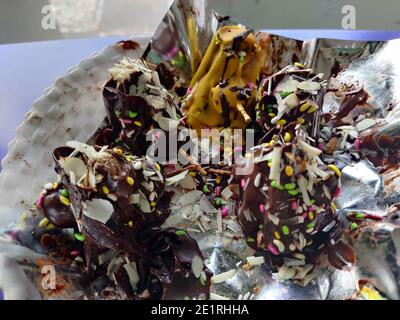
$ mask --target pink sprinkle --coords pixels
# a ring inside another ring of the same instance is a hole
[[[247,85],[250,90],[252,90],[256,88],[255,84],[252,82],[248,82],[248,84]]]
[[[244,189],[246,185],[246,183],[245,179],[242,179],[241,182],[241,187]]]
[[[358,138],[356,138],[354,142],[354,146],[355,150],[358,150],[356,151],[360,150],[361,144],[360,139]]]
[[[192,93],[192,89],[193,88],[189,87],[187,89],[187,94],[191,94]]]
[[[156,140],[159,140],[161,136],[161,132],[157,131],[158,132],[154,133],[154,136]]]
[[[44,195],[40,195],[37,200],[36,204],[38,208],[42,208],[44,197]]]
[[[215,195],[219,197],[221,193],[222,189],[221,186],[217,186],[215,189]]]
[[[126,124],[132,124],[132,120],[128,119],[122,119],[122,122]]]
[[[263,97],[267,95],[267,91],[264,91],[262,94]]]
[[[176,168],[176,164],[172,163],[168,163],[167,166],[168,169],[172,169],[172,170]]]
[[[315,211],[316,210],[316,206],[314,205],[312,205],[307,208],[311,211]]]
[[[260,212],[263,214],[265,213],[265,206],[262,204],[260,204],[259,207]]]
[[[73,251],[69,254],[72,256],[76,256],[75,257],[80,255],[79,251]]]
[[[306,219],[308,215],[308,212],[304,212],[302,215],[303,218]]]
[[[335,199],[338,198],[341,192],[341,188],[339,187],[336,188],[333,198]]]
[[[225,207],[221,209],[221,215],[224,219],[227,215],[228,217],[229,211],[227,207],[226,207]]]
[[[242,146],[237,146],[234,148],[234,152],[242,152],[243,149]]]
[[[297,201],[293,201],[291,204],[292,211],[293,210],[297,210],[298,206],[298,202]]]
[[[322,150],[324,149],[324,145],[321,143],[319,143],[318,146],[319,149]]]
[[[269,251],[275,255],[279,255],[279,251],[271,244],[270,243],[267,247]]]

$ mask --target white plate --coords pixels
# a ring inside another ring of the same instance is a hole
[[[102,97],[102,88],[104,84],[110,77],[108,69],[115,63],[125,56],[136,58],[141,57],[151,38],[147,36],[135,36],[130,39],[138,42],[141,46],[136,50],[125,50],[119,45],[110,45],[100,52],[93,54],[90,58],[83,60],[76,66],[71,68],[62,76],[56,79],[53,86],[47,89],[42,97],[37,100],[25,117],[25,121],[17,128],[15,138],[10,142],[7,154],[2,162],[2,170],[0,174],[0,230],[10,224],[23,212],[31,207],[45,183],[54,180],[55,174],[53,169],[52,150],[70,140],[87,141],[97,129],[106,115]]]

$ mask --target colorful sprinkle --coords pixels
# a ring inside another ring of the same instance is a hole
[[[260,212],[263,214],[265,213],[265,208],[264,204],[260,204],[259,207]]]
[[[292,190],[296,188],[296,185],[293,183],[286,183],[285,185],[284,183],[284,188],[287,190]]]
[[[70,200],[67,198],[61,195],[60,194],[59,198],[61,202],[62,203],[67,206],[70,206],[71,204]]]
[[[206,285],[206,278],[204,274],[203,273],[201,274],[199,279],[201,284],[204,286]]]
[[[357,223],[353,222],[353,224],[352,222],[350,227],[352,231],[356,230],[358,227]]]
[[[216,205],[218,206],[222,205],[222,199],[220,198],[216,198],[215,201]]]
[[[44,218],[39,222],[38,226],[39,228],[43,228],[46,227],[46,226],[49,222],[50,221],[46,218]]]
[[[136,118],[138,114],[137,112],[129,111],[128,112],[128,116],[131,118]]]
[[[134,124],[139,127],[143,126],[142,125],[142,123],[138,121],[135,121]]]
[[[60,195],[61,195],[65,197],[69,197],[69,193],[67,189],[61,189],[60,191]]]
[[[275,231],[274,234],[276,239],[281,239],[281,237],[279,233],[280,232]]]
[[[130,177],[126,177],[128,178],[126,179],[128,184],[132,186],[134,185],[134,179],[133,178],[129,176]]]
[[[83,235],[79,233],[75,233],[74,236],[76,240],[83,242],[85,239],[84,235]]]
[[[161,169],[160,165],[157,163],[155,164],[157,171],[160,171]]]
[[[229,215],[229,211],[228,207],[225,207],[221,209],[221,215],[223,218]]]
[[[285,98],[291,94],[293,92],[287,91],[282,91],[279,93],[282,98]]]
[[[108,195],[110,192],[107,186],[103,186],[102,189],[103,193],[106,195]]]
[[[50,222],[47,226],[47,229],[50,230],[55,228],[55,226],[51,223]]]
[[[245,179],[241,179],[241,187],[244,189],[246,185],[246,183]]]
[[[279,251],[271,244],[270,243],[267,247],[270,252],[275,255],[279,255]]]
[[[195,177],[196,176],[196,172],[192,171],[190,171],[189,174],[190,176]]]
[[[178,230],[174,233],[176,233],[176,235],[181,236],[185,236],[186,235],[186,231],[182,230]]]
[[[114,152],[118,155],[121,156],[123,155],[123,150],[120,148],[114,148]]]
[[[71,252],[70,251],[70,255],[76,257],[80,255],[80,252],[76,250]]]
[[[205,193],[209,193],[210,192],[209,188],[207,184],[206,183],[203,187],[203,192]]]
[[[121,121],[125,124],[132,124],[132,120],[128,119],[121,119]]]
[[[357,213],[355,216],[355,218],[360,219],[364,219],[365,218],[365,214],[361,213]]]
[[[308,101],[306,102],[300,106],[300,111],[303,112],[304,112],[311,106],[313,105]]]
[[[289,230],[288,226],[284,225],[283,227],[282,225],[282,233],[285,235],[289,235],[290,231],[289,233]]]
[[[356,138],[353,145],[354,145],[355,150],[358,151],[359,151],[361,147],[361,143],[359,138]]]
[[[332,164],[329,164],[328,167],[330,169],[339,177],[341,177],[341,173],[338,167]]]
[[[297,210],[297,209],[299,205],[297,201],[292,201],[291,206],[292,210]]]
[[[133,221],[129,221],[128,224],[128,226],[132,228],[133,226]]]
[[[315,225],[315,224],[316,223],[312,222],[308,224],[307,225],[308,230],[309,229],[313,229]]]
[[[281,119],[277,121],[276,124],[277,125],[285,125],[287,122],[287,120],[283,119]]]
[[[276,182],[274,179],[271,183],[271,186],[276,189],[283,190],[284,190],[284,187]]]
[[[221,195],[222,187],[221,186],[217,186],[215,189],[215,195],[219,197]]]
[[[150,204],[152,207],[155,207],[157,203],[155,201],[151,201]]]
[[[309,210],[308,215],[309,220],[313,220],[314,219],[314,215],[312,211],[310,211]]]
[[[294,189],[292,190],[288,190],[288,193],[293,196],[299,195],[297,194],[299,193],[298,190]]]
[[[286,132],[284,136],[284,141],[286,142],[290,142],[292,138],[290,133],[288,132]]]
[[[299,124],[303,124],[305,121],[305,119],[301,117],[299,117],[298,119],[297,117],[297,121]]]
[[[37,200],[36,203],[36,204],[38,208],[42,208],[44,197],[44,195],[40,195]]]
[[[59,184],[57,183],[59,182],[54,182],[53,185],[53,189],[57,189]]]
[[[250,237],[248,237],[247,240],[248,243],[255,243],[256,241],[254,238]]]
[[[293,175],[293,171],[294,171],[292,167],[290,165],[286,165],[285,168],[285,174],[290,177],[291,176]]]

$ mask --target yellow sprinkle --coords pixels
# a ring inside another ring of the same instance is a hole
[[[271,140],[269,143],[269,146],[273,146],[275,144],[275,140]]]
[[[150,205],[154,207],[155,205],[156,207],[156,202],[155,201],[151,201],[150,204]]]
[[[312,105],[307,111],[307,113],[311,113],[315,111],[316,110],[316,106],[314,105]]]
[[[292,176],[293,174],[293,169],[290,165],[286,165],[288,166],[285,166],[285,172],[287,176]]]
[[[275,234],[275,238],[279,240],[281,238],[279,233],[276,231],[275,230],[274,236]]]
[[[129,221],[128,224],[129,227],[132,227],[133,225],[133,221]]]
[[[47,226],[47,229],[50,230],[55,228],[55,226],[51,223],[50,222]]]
[[[196,176],[196,172],[192,171],[190,171],[189,174],[190,176],[195,177]]]
[[[284,125],[288,122],[284,119],[280,119],[280,120],[276,122],[276,125]]]
[[[216,181],[217,184],[220,184],[222,179],[222,176],[217,176],[215,181]]]
[[[232,154],[232,148],[228,147],[227,147],[225,148],[224,149],[224,153],[229,155]]]
[[[39,228],[43,228],[47,226],[46,225],[50,222],[49,221],[47,218],[43,218],[39,223],[39,225],[38,223]]]
[[[329,168],[333,171],[334,171],[337,176],[340,177],[341,177],[341,173],[337,166],[333,165],[334,164],[329,164],[328,167]]]
[[[161,168],[159,164],[158,163],[154,164],[156,165],[156,168],[159,172],[161,169]]]
[[[276,114],[274,113],[269,113],[268,116],[272,118],[276,116]]]
[[[55,182],[53,184],[53,189],[57,189],[58,188],[58,184],[59,183]]]
[[[337,209],[334,203],[332,202],[330,205],[333,211],[337,211]]]
[[[370,288],[366,286],[364,286],[360,291],[364,298],[368,300],[384,300],[384,299],[380,294],[379,292],[374,289]]]
[[[122,149],[118,148],[114,148],[114,151],[117,155],[122,156],[123,154],[123,153]]]
[[[127,179],[126,179],[129,185],[133,186],[134,184],[134,179],[131,177],[127,177]]]
[[[138,121],[134,121],[134,123],[136,126],[141,127],[142,125],[142,123]]]
[[[107,193],[108,195],[110,191],[109,190],[106,186],[103,186],[102,189],[103,193],[107,195]]]
[[[313,212],[311,210],[310,212],[309,210],[308,215],[309,220],[313,220],[314,218]]]
[[[297,121],[299,124],[303,124],[305,120],[304,119],[304,118],[299,117],[298,119],[297,117]]]
[[[272,162],[268,162],[267,165],[270,169],[272,166]]]
[[[300,106],[300,110],[301,112],[305,112],[312,104],[308,101],[306,102]]]
[[[305,68],[306,67],[302,64],[298,62],[296,62],[295,61],[294,66],[301,68]]]
[[[291,134],[288,132],[286,132],[284,136],[284,141],[286,142],[290,142],[292,137],[291,138]]]
[[[67,206],[70,206],[71,203],[69,199],[64,196],[60,195],[59,197],[61,202],[62,203]]]

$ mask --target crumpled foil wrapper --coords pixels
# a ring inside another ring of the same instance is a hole
[[[345,235],[355,250],[357,262],[349,271],[334,270],[324,264],[318,267],[317,276],[305,286],[290,281],[280,282],[275,279],[267,262],[246,273],[239,268],[234,277],[224,282],[212,286],[212,293],[232,299],[241,298],[250,292],[252,299],[357,299],[369,298],[360,294],[361,286],[366,284],[375,289],[386,299],[400,299],[400,229],[395,217],[367,224],[356,231]],[[338,81],[361,84],[369,95],[368,103],[372,108],[377,121],[374,135],[386,134],[393,138],[400,133],[399,101],[400,95],[400,62],[397,57],[400,50],[400,39],[384,42],[349,41],[326,39],[312,39],[304,42],[279,36],[264,34],[269,42],[270,53],[263,70],[271,74],[295,61],[301,61],[317,73],[322,72],[329,81],[333,75]],[[234,23],[230,19],[212,11],[212,1],[200,0],[176,0],[159,26],[145,55],[146,60],[153,64],[165,63],[180,71],[180,79],[183,83],[189,79],[200,62],[213,34],[220,26]],[[400,180],[400,168],[395,168],[383,174],[366,159],[353,163],[346,163],[342,173],[342,191],[336,205],[345,218],[347,212],[364,212],[384,216],[390,206],[399,202]],[[63,281],[63,290],[58,294],[50,295],[41,288],[40,258],[45,263],[47,257],[41,257],[28,249],[0,242],[0,250],[10,256],[14,256],[43,297],[53,299],[77,299],[90,295],[90,286],[82,275],[72,268],[59,265],[54,266]],[[235,268],[239,262],[254,254],[244,241],[227,239],[213,229],[203,233],[193,233],[206,258],[207,266],[216,274]],[[333,98],[324,100],[324,111],[337,109],[341,103]]]

